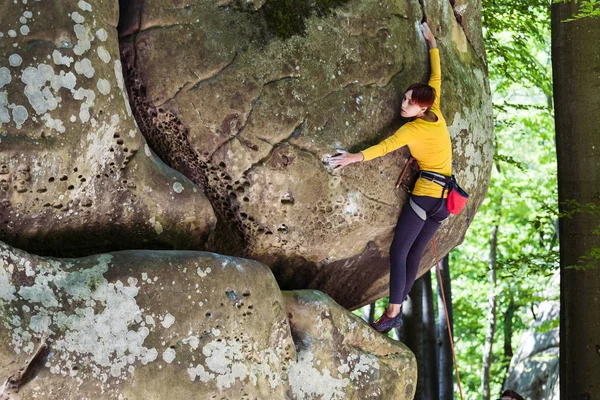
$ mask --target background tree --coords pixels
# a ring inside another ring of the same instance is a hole
[[[450,325],[450,331],[454,337],[451,280],[449,256],[446,256],[440,264],[440,272],[437,279],[437,308],[438,312],[437,333],[439,350],[438,351],[438,387],[440,400],[453,399],[454,391],[454,363],[449,335],[447,326],[448,320]],[[446,307],[444,307],[444,300],[442,296],[442,289],[446,302]],[[448,319],[446,319],[446,311],[448,315]]]
[[[560,219],[559,226],[562,244],[560,253],[561,275],[560,380],[561,388],[561,399],[592,399],[600,393],[600,315],[600,256],[600,207],[600,137],[598,130],[600,123],[600,47],[600,21],[596,18],[578,18],[569,22],[562,22],[581,12],[577,4],[570,2],[552,4],[552,57],[554,76],[554,98],[556,105],[556,122],[558,169],[558,191],[561,211],[566,215]],[[588,267],[583,269],[569,268],[583,262]],[[596,1],[587,1],[588,5],[595,5]]]

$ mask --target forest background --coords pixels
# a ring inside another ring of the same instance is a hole
[[[471,224],[463,243],[451,252],[445,263],[445,272],[451,275],[451,295],[453,314],[453,332],[464,397],[470,399],[488,399],[500,394],[513,353],[519,345],[521,337],[536,318],[538,306],[546,300],[558,300],[559,292],[556,278],[559,266],[557,171],[552,86],[550,0],[483,0],[482,5],[483,25],[494,111],[495,149],[494,165],[487,197]],[[414,337],[423,335],[431,327],[427,325],[427,306],[416,305],[414,299],[429,298],[436,316],[438,307],[436,287],[432,288],[434,269],[417,281],[408,303],[404,306],[405,326],[401,332],[390,332],[390,336],[398,337],[411,346],[418,342]],[[374,319],[382,313],[388,302],[385,298],[356,312],[366,319]],[[598,6],[584,1],[580,9],[587,16],[598,11]],[[427,383],[420,380],[416,398],[428,398]],[[558,318],[537,328],[543,331],[558,328]],[[439,345],[444,330],[436,329],[432,346]],[[455,381],[449,383],[450,390],[456,391]],[[553,285],[557,288],[553,293],[545,290]],[[420,338],[420,345],[427,345],[427,341]],[[439,398],[449,398],[440,393]],[[424,361],[435,362],[435,358]]]

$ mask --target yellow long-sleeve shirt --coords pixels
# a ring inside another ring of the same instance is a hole
[[[432,171],[448,176],[452,175],[452,150],[450,137],[445,120],[442,115],[440,108],[441,80],[441,68],[438,48],[429,49],[431,68],[431,73],[429,83],[435,90],[436,96],[431,110],[439,119],[435,122],[429,122],[419,118],[409,122],[402,126],[391,136],[376,145],[362,151],[364,162],[381,156],[407,145],[412,155],[417,160],[421,170]],[[442,186],[423,179],[418,179],[413,190],[413,194],[440,198],[442,190]]]

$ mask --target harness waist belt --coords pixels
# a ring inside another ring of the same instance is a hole
[[[420,178],[426,179],[443,187],[446,186],[447,182],[452,178],[445,175],[430,171],[421,171],[420,174]]]

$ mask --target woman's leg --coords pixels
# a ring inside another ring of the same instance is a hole
[[[442,221],[449,215],[444,201],[437,212],[429,217],[424,223],[422,228],[415,239],[408,253],[406,261],[406,282],[403,294],[404,298],[406,298],[415,282],[421,260],[425,249],[428,243],[429,243],[440,226]],[[422,202],[424,208],[429,212],[434,211],[437,206],[431,207],[431,199],[425,202]],[[424,207],[429,205],[430,209]],[[437,199],[438,205],[439,203],[439,199]]]
[[[411,248],[425,223],[413,210],[409,204],[406,204],[401,213],[396,226],[393,240],[390,249],[390,292],[388,312],[388,316],[393,317],[400,311],[400,305],[405,299],[404,295],[407,276],[407,258]]]

